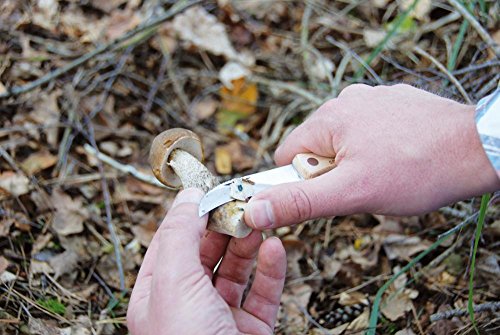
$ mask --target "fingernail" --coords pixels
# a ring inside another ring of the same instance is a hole
[[[267,200],[257,200],[249,202],[247,209],[250,215],[250,223],[254,228],[259,229],[265,229],[270,228],[274,223],[274,215],[271,203]]]
[[[189,188],[179,192],[174,201],[172,205],[172,207],[174,207],[179,205],[183,203],[192,203],[199,204],[204,195],[203,191],[199,189],[195,188]]]

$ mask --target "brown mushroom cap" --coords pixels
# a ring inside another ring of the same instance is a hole
[[[201,143],[199,138],[196,134],[189,130],[181,128],[173,128],[163,132],[156,136],[152,143],[150,151],[149,160],[153,173],[158,180],[169,187],[179,188],[183,185],[180,179],[169,165],[170,157],[171,153],[176,149],[182,150],[187,152],[199,160],[203,162],[203,152]]]

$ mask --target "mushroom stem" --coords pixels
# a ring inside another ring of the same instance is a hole
[[[189,188],[191,187],[198,188],[206,192],[219,184],[217,177],[213,176],[203,164],[197,159],[187,152],[176,148],[171,154],[169,164],[180,179],[184,188]]]
[[[206,192],[219,184],[218,178],[212,175],[204,165],[200,161],[184,150],[176,149],[170,155],[169,164],[181,181],[184,188],[196,187]],[[210,230],[240,238],[247,236],[252,230],[244,223],[243,214],[246,203],[242,201],[232,201],[214,210],[209,219],[208,228]]]

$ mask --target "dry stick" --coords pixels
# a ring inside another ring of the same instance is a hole
[[[83,64],[92,58],[109,50],[110,50],[139,33],[143,32],[160,24],[169,19],[178,13],[189,7],[202,2],[201,0],[193,0],[195,1],[185,2],[175,5],[166,12],[153,19],[149,22],[147,22],[133,30],[121,36],[109,43],[100,46],[62,67],[50,72],[42,77],[27,84],[22,86],[15,86],[9,89],[4,93],[0,94],[0,99],[18,95],[32,90],[37,87],[47,83],[67,72]]]
[[[175,190],[159,182],[154,176],[143,173],[138,170],[134,167],[127,164],[123,164],[104,154],[90,145],[88,144],[84,144],[84,150],[89,154],[95,157],[101,161],[124,173],[129,174],[137,179],[155,186],[172,190]]]
[[[456,77],[447,70],[446,67],[435,58],[424,50],[417,46],[415,46],[413,50],[417,53],[424,57],[428,59],[441,71],[446,75],[449,79],[457,88],[467,102],[467,103],[472,104],[472,100],[471,100],[463,87]]]
[[[142,116],[143,121],[144,120],[146,115],[149,113],[153,105],[154,99],[155,98],[161,84],[163,82],[169,59],[165,54],[163,54],[161,63],[159,69],[158,73],[158,77],[154,84],[151,88],[147,96],[147,100],[146,104],[144,108],[144,112]]]
[[[489,34],[481,25],[476,19],[459,1],[455,0],[448,0],[449,3],[466,19],[477,32],[483,40],[494,52],[497,57],[500,57],[500,47],[493,39]]]
[[[376,73],[371,67],[371,66],[367,63],[355,52],[346,45],[345,44],[335,40],[331,36],[327,36],[326,39],[329,43],[343,50],[347,53],[349,54],[361,64],[373,77],[377,82],[379,85],[384,84],[384,82]]]
[[[111,198],[108,186],[107,181],[104,175],[105,173],[103,165],[99,159],[98,164],[98,169],[101,176],[101,185],[104,198],[105,209],[106,215],[106,221],[107,225],[111,238],[114,248],[115,258],[119,274],[120,284],[120,289],[123,293],[125,290],[125,278],[121,256],[121,249],[120,251],[121,244],[118,239],[115,228],[112,221],[111,206]],[[90,119],[87,116],[85,119],[89,132],[89,139],[91,143],[93,148],[97,150],[97,146],[94,135],[94,130]]]
[[[250,79],[255,82],[273,87],[276,87],[287,90],[291,92],[301,96],[314,104],[318,106],[324,102],[324,99],[312,94],[306,90],[303,89],[296,85],[283,82],[269,79],[263,77],[257,76],[252,76]]]
[[[431,322],[435,322],[444,319],[449,319],[456,316],[460,317],[468,315],[468,311],[465,309],[456,309],[443,312],[433,314],[429,317]],[[474,306],[474,313],[490,312],[494,312],[500,309],[500,300],[495,302],[489,302],[477,305]]]

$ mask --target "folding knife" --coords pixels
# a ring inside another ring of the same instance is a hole
[[[329,171],[335,167],[335,159],[309,153],[305,154],[299,154],[294,157],[292,164],[285,166],[233,179],[223,183],[210,190],[202,199],[199,208],[199,215],[200,217],[220,206],[231,201],[237,200],[246,201],[256,194],[272,186],[316,177]]]

